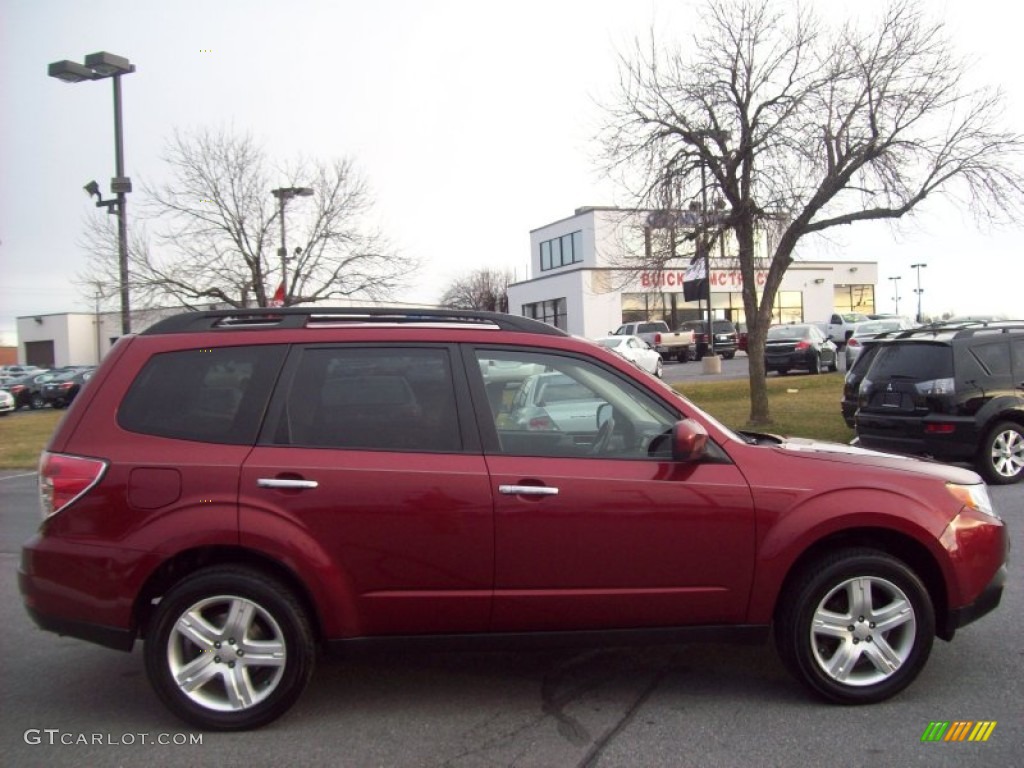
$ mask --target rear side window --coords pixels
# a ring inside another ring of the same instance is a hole
[[[304,348],[285,401],[284,410],[275,433],[274,442],[279,445],[401,451],[460,452],[462,446],[448,349],[432,348]]]
[[[971,348],[970,352],[981,364],[988,373],[994,375],[1007,376],[1011,374],[1010,352],[1008,342],[998,342],[989,344],[980,344]]]
[[[885,345],[880,349],[871,368],[871,378],[876,381],[894,379],[901,379],[911,381],[926,381],[953,377],[953,359],[952,348],[947,345],[919,343]]]
[[[184,350],[154,355],[134,380],[118,412],[118,424],[126,430],[158,436],[213,443],[240,444],[254,443],[275,381],[287,350],[286,345],[255,346]]]

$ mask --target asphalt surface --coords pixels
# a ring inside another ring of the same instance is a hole
[[[952,643],[937,642],[920,679],[895,699],[875,706],[847,708],[824,704],[810,697],[784,672],[771,646],[689,645],[673,647],[520,653],[392,653],[367,659],[322,661],[307,691],[289,714],[260,731],[238,734],[196,733],[175,719],[159,703],[147,684],[139,646],[129,655],[36,630],[22,608],[16,577],[19,547],[39,523],[34,473],[0,473],[0,754],[5,765],[88,766],[126,765],[425,766],[848,766],[1020,766],[1024,734],[1024,647],[1020,640],[1024,602],[1020,586],[1024,572],[1019,557],[1011,559],[1009,587],[997,612],[960,631]],[[986,743],[921,743],[922,732],[935,720],[997,721]],[[994,500],[1017,543],[1024,534],[1024,485],[991,489]]]

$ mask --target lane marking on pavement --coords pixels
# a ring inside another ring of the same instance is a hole
[[[33,477],[37,475],[37,472],[30,472],[28,473],[23,473],[14,475],[4,476],[0,476],[0,481],[9,480],[27,477]]]

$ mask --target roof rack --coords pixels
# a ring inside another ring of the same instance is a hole
[[[1024,321],[960,321],[948,323],[938,323],[905,330],[888,332],[882,335],[886,340],[913,338],[924,336],[938,337],[940,335],[951,339],[966,338],[981,334],[1007,333],[1011,331],[1024,330]]]
[[[161,320],[144,331],[140,335],[183,333],[218,330],[291,329],[314,327],[341,327],[405,325],[425,327],[470,327],[547,335],[566,336],[566,331],[530,318],[495,312],[445,309],[418,309],[383,307],[289,307],[285,308],[251,308],[186,312]]]

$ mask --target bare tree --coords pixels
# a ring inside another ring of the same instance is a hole
[[[708,234],[728,231],[743,280],[743,302],[749,334],[751,424],[770,422],[764,364],[764,341],[776,296],[799,239],[810,234],[861,221],[900,219],[931,195],[944,194],[983,219],[1010,218],[1021,209],[1024,181],[1018,163],[1024,143],[1020,135],[999,128],[1001,92],[967,85],[965,63],[955,56],[941,23],[927,21],[913,2],[894,2],[870,28],[825,28],[805,7],[787,12],[769,0],[709,0],[691,47],[662,46],[654,34],[621,61],[618,99],[609,108],[608,128],[603,138],[610,168],[621,171],[637,195],[638,207],[682,208],[685,201],[722,200],[719,215],[704,218]],[[761,251],[765,261],[759,263],[756,241],[770,228],[775,235]],[[755,269],[767,269],[762,295],[756,291]]]
[[[369,219],[373,203],[367,185],[348,159],[329,163],[301,161],[275,171],[261,148],[249,137],[222,132],[201,131],[194,134],[175,133],[163,156],[170,169],[170,181],[146,190],[142,211],[150,231],[156,231],[151,248],[142,240],[130,249],[131,288],[141,298],[172,300],[186,306],[216,302],[235,307],[269,306],[279,285],[283,284],[283,306],[321,302],[343,297],[382,298],[390,294],[415,268],[408,258],[399,259],[391,245]],[[283,266],[280,253],[280,209],[270,190],[277,187],[308,187],[314,191],[310,198],[292,200],[286,211],[289,253]],[[93,256],[86,282],[101,274],[109,275],[109,251],[94,231],[89,237]]]
[[[481,310],[501,312],[508,312],[508,286],[514,279],[511,271],[482,268],[454,280],[445,291],[440,302],[442,306],[454,309]]]

